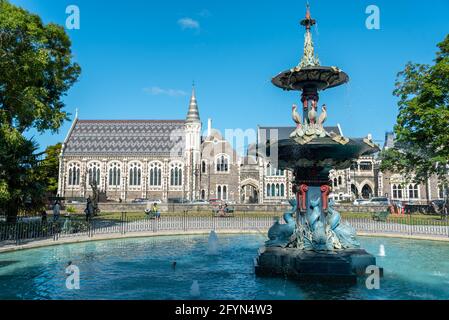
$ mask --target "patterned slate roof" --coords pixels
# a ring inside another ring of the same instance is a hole
[[[66,140],[63,155],[103,155],[107,156],[114,155],[170,155],[172,150],[177,150],[177,155],[183,155],[185,145],[184,120],[76,120]]]

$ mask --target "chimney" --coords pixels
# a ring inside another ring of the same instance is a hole
[[[208,118],[207,132],[207,136],[209,137],[211,136],[212,126],[212,119],[210,118]]]

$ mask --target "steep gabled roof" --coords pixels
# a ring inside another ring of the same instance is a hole
[[[117,155],[155,155],[168,156],[172,154],[179,155],[183,154],[185,146],[185,136],[184,132],[185,124],[185,120],[76,120],[66,140],[63,152],[63,156],[78,155],[102,155],[106,156]]]

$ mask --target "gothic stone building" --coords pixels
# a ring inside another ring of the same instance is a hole
[[[292,172],[280,170],[266,158],[252,155],[242,156],[237,153],[229,142],[217,131],[212,129],[211,119],[208,121],[207,132],[203,137],[197,100],[193,89],[186,120],[82,120],[75,118],[64,142],[60,158],[59,181],[58,190],[60,195],[68,199],[82,199],[92,194],[91,186],[95,181],[99,190],[111,201],[131,201],[137,198],[142,198],[167,202],[185,200],[201,200],[218,199],[233,203],[245,203],[278,204],[292,197]],[[430,180],[425,186],[409,183],[396,174],[379,172],[379,161],[374,157],[362,157],[353,163],[350,169],[331,172],[330,178],[333,186],[333,198],[341,200],[352,198],[368,198],[374,196],[387,196],[394,199],[423,201],[442,197],[442,189],[435,180]],[[257,142],[286,138],[295,129],[292,127],[257,127]],[[325,129],[341,134],[340,126]],[[386,144],[391,143],[391,137],[387,135]]]
[[[368,199],[373,196],[382,197],[386,197],[392,200],[412,202],[419,204],[424,204],[429,200],[444,199],[444,187],[435,176],[430,177],[424,184],[418,184],[407,180],[399,174],[392,172],[381,172],[379,168],[381,164],[379,158],[371,157],[362,157],[353,162],[352,166],[345,170],[332,171],[330,177],[333,188],[333,197],[339,200],[359,198]],[[392,132],[386,133],[384,149],[391,148],[394,143],[394,137]]]

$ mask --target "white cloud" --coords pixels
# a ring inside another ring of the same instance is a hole
[[[182,18],[178,20],[178,24],[180,25],[182,29],[199,29],[200,27],[200,25],[198,21],[194,20],[191,18],[185,17],[187,18]]]
[[[176,89],[165,89],[155,86],[148,88],[144,88],[143,91],[149,94],[154,95],[165,95],[174,97],[179,96],[184,96],[188,94],[185,91]]]

